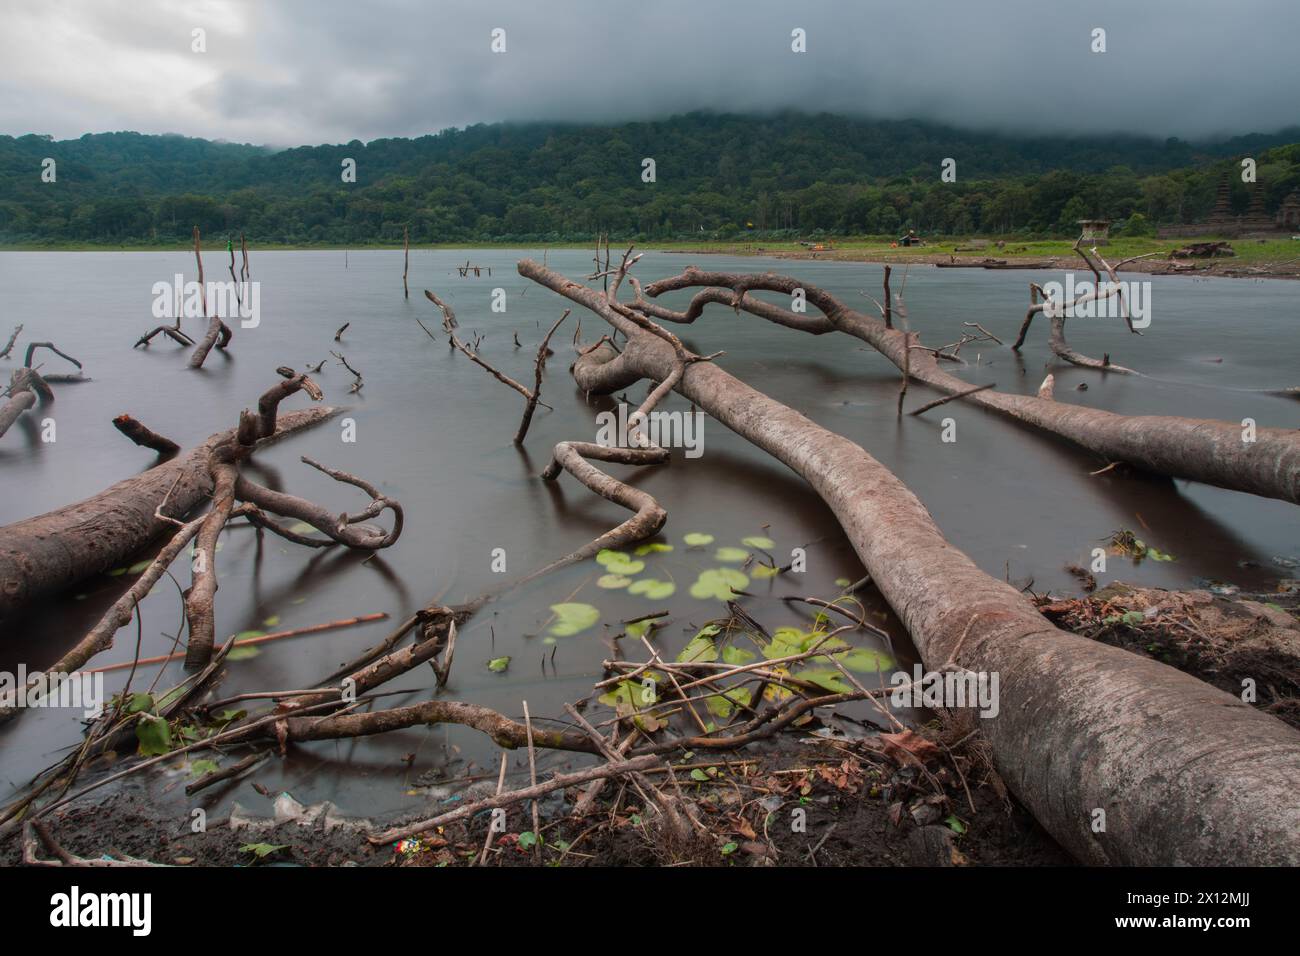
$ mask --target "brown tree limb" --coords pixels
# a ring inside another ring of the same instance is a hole
[[[122,414],[113,419],[113,426],[125,436],[137,445],[148,448],[156,452],[161,456],[169,458],[179,453],[181,447],[172,440],[153,431],[128,414]]]
[[[682,378],[677,391],[720,422],[802,475],[832,509],[871,578],[906,627],[928,668],[935,669],[956,658],[957,667],[1001,676],[998,712],[980,721],[1000,774],[1050,833],[1080,860],[1100,864],[1206,864],[1229,858],[1241,864],[1300,864],[1300,806],[1291,798],[1300,787],[1300,734],[1285,724],[1173,668],[1055,628],[1011,586],[986,574],[945,539],[921,501],[863,448],[733,378],[714,363],[697,363]],[[525,259],[519,273],[585,306],[629,337],[622,358],[626,370],[659,381],[668,375],[678,359],[671,349],[635,327],[600,294]],[[874,320],[834,314],[837,323],[856,327],[893,360],[907,351],[902,334]],[[1094,831],[1092,808],[1107,808],[1106,832]],[[992,406],[996,391],[970,398]],[[799,702],[802,708],[832,703],[834,698]],[[1060,403],[1015,396],[1056,410]],[[580,387],[586,387],[580,362],[573,368]],[[673,742],[695,748],[697,739]],[[938,365],[920,371],[929,378]]]
[[[10,354],[18,337],[23,329],[23,325],[20,324],[15,327],[4,348],[0,352],[0,358],[7,358]]]
[[[44,514],[0,527],[0,619],[38,598],[54,594],[85,578],[121,566],[161,533],[174,534],[174,520],[156,515],[159,503],[168,498],[168,514],[184,516],[212,491],[208,462],[212,449],[235,436],[234,428],[214,435],[186,453],[119,482],[93,497]],[[335,407],[320,407],[284,413],[275,422],[274,440],[326,420],[339,412]],[[273,440],[263,437],[259,446]]]
[[[468,818],[485,810],[508,806],[566,788],[599,779],[652,769],[660,762],[658,757],[648,755],[612,763],[608,763],[577,772],[553,775],[551,779],[535,786],[507,792],[465,805],[432,818],[392,828],[371,835],[367,839],[373,844],[384,844],[411,837],[446,824]]]
[[[970,396],[970,402],[1065,439],[1110,461],[1123,461],[1147,471],[1300,503],[1300,433],[1282,428],[1258,428],[1255,442],[1243,442],[1239,423],[1169,416],[1128,416],[1028,396],[1003,393],[990,389]],[[794,278],[769,274],[752,276],[690,270],[647,287],[647,295],[693,286],[743,287],[790,293],[795,288],[804,287],[808,299],[842,331],[866,342],[901,369],[910,354],[909,377],[949,395],[967,389],[969,384],[941,369],[933,355],[908,348],[903,331],[886,329],[881,321],[847,308],[826,292]]]
[[[198,273],[198,278],[203,316],[208,319],[209,327],[191,355],[188,363],[190,368],[197,369],[202,367],[211,349],[215,346],[222,349],[226,347],[234,334],[217,313],[208,318],[207,310],[205,282],[201,254],[200,233],[197,225],[193,229],[193,241]]]

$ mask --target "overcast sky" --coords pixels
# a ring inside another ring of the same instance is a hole
[[[798,0],[384,0],[7,0],[0,12],[0,133],[75,137],[87,132],[135,130],[284,146],[416,135],[477,122],[544,119],[611,121],[660,117],[696,108],[745,112],[792,108],[891,118],[912,117],[1019,132],[1124,131],[1190,138],[1276,129],[1300,122],[1300,0]],[[791,52],[793,29],[806,30],[807,53]],[[206,29],[206,53],[191,52],[193,29]],[[1105,29],[1106,53],[1091,53],[1093,29]],[[504,28],[506,52],[492,53],[490,33]]]

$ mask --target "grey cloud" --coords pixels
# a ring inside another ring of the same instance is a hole
[[[959,125],[1032,132],[1131,132],[1190,137],[1272,130],[1300,121],[1294,105],[1300,9],[1292,0],[1095,2],[1069,5],[1038,0],[869,2],[865,0],[708,2],[704,0],[658,0],[635,6],[592,0],[477,0],[265,3],[213,0],[180,6],[160,0],[102,0],[86,4],[36,4],[5,16],[12,27],[1,40],[0,130],[74,136],[83,132],[127,128],[285,145],[422,134],[454,125],[505,120],[628,121],[699,109],[750,112],[792,108],[892,118],[920,117]],[[209,29],[209,52],[199,57],[188,50],[193,26]],[[508,52],[489,52],[489,31],[506,29]],[[791,53],[790,31],[806,29],[808,53]],[[1107,53],[1090,53],[1091,30],[1106,29]],[[161,81],[153,85],[132,66],[156,62]]]

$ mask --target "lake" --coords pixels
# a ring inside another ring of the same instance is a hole
[[[615,408],[612,398],[584,398],[567,373],[577,321],[588,344],[605,330],[599,318],[576,309],[553,338],[542,401],[523,451],[511,445],[523,399],[446,345],[427,287],[455,308],[466,342],[480,336],[483,359],[530,385],[536,344],[570,303],[516,275],[516,260],[543,250],[412,250],[409,300],[402,296],[402,251],[261,252],[252,249],[252,278],[261,283],[261,322],[191,372],[185,350],[160,337],[146,350],[131,346],[150,327],[153,284],[195,274],[191,253],[0,253],[0,340],[19,322],[25,331],[0,374],[18,365],[26,342],[48,339],[83,362],[90,382],[55,386],[55,442],[19,423],[0,442],[0,524],[77,501],[151,465],[154,455],[119,436],[110,419],[124,411],[187,447],[228,426],[276,380],[275,367],[327,364],[315,380],[355,424],[356,442],[346,442],[338,419],[258,453],[250,476],[342,511],[359,509],[365,496],[300,464],[300,454],[369,479],[405,505],[406,527],[397,545],[375,555],[309,550],[269,536],[260,550],[249,528],[229,527],[218,558],[217,635],[289,628],[382,611],[393,620],[266,644],[256,656],[230,663],[220,695],[308,686],[385,635],[393,622],[435,598],[449,604],[482,593],[576,548],[628,516],[565,475],[552,485],[537,479],[558,440],[596,440],[598,412]],[[1107,462],[985,412],[954,402],[919,419],[895,414],[900,373],[878,354],[845,335],[807,336],[714,305],[693,327],[673,327],[696,352],[726,351],[718,362],[734,375],[862,445],[914,489],[951,541],[991,574],[1039,591],[1078,589],[1065,565],[1081,563],[1117,529],[1130,528],[1176,561],[1136,563],[1113,556],[1107,579],[1182,588],[1218,579],[1251,590],[1271,589],[1300,555],[1300,523],[1293,505],[1198,485],[1092,472]],[[524,699],[535,718],[563,716],[561,704],[588,696],[619,620],[667,608],[673,616],[657,642],[673,654],[723,608],[688,594],[699,571],[718,566],[712,551],[756,535],[770,537],[783,564],[794,547],[807,548],[807,573],[752,582],[745,608],[769,629],[810,619],[774,595],[835,596],[837,579],[858,580],[864,572],[828,509],[797,477],[711,420],[705,421],[702,456],[648,469],[611,468],[655,496],[670,515],[659,539],[675,549],[643,558],[655,576],[678,587],[662,600],[597,587],[594,561],[549,576],[486,606],[461,633],[447,695],[521,716]],[[1130,414],[1175,414],[1297,428],[1300,403],[1247,390],[1300,385],[1295,341],[1300,287],[1292,282],[1134,276],[1150,282],[1152,321],[1142,337],[1129,334],[1120,319],[1076,319],[1067,328],[1075,349],[1147,372],[1148,378],[1101,374],[1052,362],[1040,316],[1021,355],[988,342],[965,346],[963,379],[1034,394],[1051,364],[1058,400]],[[422,783],[495,772],[496,747],[480,733],[436,726],[360,740],[309,744],[264,765],[255,779],[304,801],[331,799],[348,811],[377,816],[425,805]],[[905,278],[909,324],[931,347],[951,342],[973,321],[1010,343],[1025,313],[1028,282],[1062,278],[1060,273],[913,267]],[[129,578],[104,576],[1,625],[0,669],[39,668],[57,659],[122,592]],[[789,272],[868,310],[882,283],[879,265],[647,253],[635,270],[644,284],[686,267]],[[33,711],[0,729],[5,798],[81,739],[78,714]],[[169,652],[181,615],[177,589],[165,578],[141,606],[144,656]],[[579,635],[546,639],[550,605],[564,600],[594,604],[601,623]],[[909,669],[915,654],[871,589],[859,595],[895,639],[876,646]],[[426,699],[434,677],[426,668],[393,682],[388,707]],[[577,280],[591,270],[591,251],[552,250],[547,263]],[[126,627],[95,665],[133,659],[136,632]],[[183,803],[176,780],[137,775],[131,785]],[[359,395],[329,350],[340,350],[366,380]],[[206,254],[207,279],[225,276],[224,253]],[[684,534],[712,534],[708,549],[686,548]],[[945,416],[956,420],[956,442],[940,440]],[[179,661],[167,667],[160,688],[184,675]],[[506,574],[493,572],[493,549],[504,549]],[[467,259],[485,269],[479,277],[457,274]],[[914,385],[908,408],[935,396]],[[506,312],[490,310],[497,288],[505,291]],[[489,659],[512,658],[502,674],[487,669]],[[63,371],[62,362],[45,352],[45,372]],[[110,694],[126,681],[121,671],[107,675]],[[137,690],[153,680],[155,667],[136,675]],[[543,767],[566,763],[563,754],[544,756]],[[662,300],[680,307],[690,296],[680,292]],[[623,642],[633,660],[645,649]],[[183,559],[173,572],[188,585]],[[675,395],[663,408],[687,409]]]

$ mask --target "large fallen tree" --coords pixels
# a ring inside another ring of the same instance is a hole
[[[1300,736],[1280,721],[1171,668],[1057,629],[1011,586],[986,574],[947,541],[917,497],[864,449],[732,377],[714,362],[682,362],[678,347],[629,306],[526,259],[518,272],[596,313],[627,339],[621,352],[607,341],[582,355],[572,368],[578,386],[603,395],[645,379],[667,384],[721,423],[792,468],[830,505],[876,586],[903,622],[930,670],[951,666],[1001,675],[1000,709],[981,724],[1000,773],[1048,831],[1082,862],[1121,864],[1300,864],[1300,806],[1293,797],[1300,784]],[[910,338],[842,309],[808,285],[768,276],[730,277],[734,298],[743,309],[745,288],[801,289],[826,313],[826,326],[854,328],[902,367]],[[1178,460],[1191,444],[1212,452],[1218,439],[1215,424],[1163,419],[1175,437],[1156,454]],[[1273,486],[1251,455],[1237,463],[1255,476],[1246,483],[1288,491],[1277,496],[1295,500],[1295,448],[1282,444],[1291,472]],[[1072,418],[1045,399],[1037,415],[1067,428]],[[971,397],[1017,406],[1020,397],[985,391]],[[726,285],[707,273],[688,274],[691,285]],[[1113,416],[1116,442],[1132,431],[1122,416]],[[922,359],[919,379],[944,382]],[[1229,467],[1211,473],[1231,484]]]
[[[83,579],[117,568],[163,533],[175,528],[155,512],[165,499],[170,516],[185,515],[213,490],[207,462],[214,448],[235,437],[235,427],[214,435],[189,452],[117,483],[90,498],[50,512],[0,527],[0,620],[35,600],[55,594]],[[273,437],[260,439],[259,446],[327,419],[338,412],[333,407],[315,407],[280,414]]]
[[[918,334],[893,327],[887,320],[860,313],[818,287],[784,275],[713,272],[689,268],[682,274],[647,285],[645,293],[652,297],[677,289],[705,286],[684,312],[676,312],[637,295],[636,310],[664,321],[693,323],[709,302],[725,302],[739,310],[812,334],[841,331],[870,344],[910,378],[950,395],[967,392],[962,401],[992,410],[1065,439],[1102,457],[1108,462],[1123,462],[1154,473],[1300,503],[1300,432],[1278,428],[1247,429],[1238,423],[1170,416],[1130,416],[1057,402],[1046,393],[1036,396],[1011,394],[990,389],[972,393],[970,384],[941,368],[935,353],[920,346]],[[798,314],[747,295],[753,291],[778,292],[793,296],[798,289],[822,315]]]

